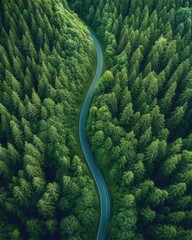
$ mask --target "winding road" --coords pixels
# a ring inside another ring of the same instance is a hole
[[[107,234],[109,219],[110,221],[111,204],[109,192],[105,181],[92,152],[87,136],[86,131],[86,126],[89,108],[93,97],[94,89],[103,72],[104,60],[102,50],[100,45],[95,35],[91,32],[91,36],[93,40],[96,51],[97,59],[97,65],[95,73],[93,80],[84,100],[81,111],[80,115],[79,124],[79,135],[81,147],[83,152],[89,168],[91,172],[97,188],[99,194],[100,204],[100,218],[98,230],[96,240],[103,240],[107,239]]]

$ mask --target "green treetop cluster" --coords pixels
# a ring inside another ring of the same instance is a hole
[[[92,1],[84,0],[80,1],[72,0],[69,4],[95,29],[103,43],[106,59],[106,70],[96,90],[94,99],[90,112],[87,130],[94,153],[111,187],[113,200],[112,217],[109,232],[109,239],[114,240],[143,239],[152,240],[187,240],[192,239],[192,126],[192,15],[192,2],[184,0],[96,0]]]
[[[96,211],[98,203],[93,182],[88,174],[87,168],[80,158],[76,133],[74,127],[78,118],[78,107],[95,65],[94,48],[88,30],[75,15],[71,13],[65,0],[32,0],[0,0],[0,7],[0,236],[1,240],[12,239],[16,240],[25,239],[62,239],[79,240],[91,239],[94,232],[98,215]]]

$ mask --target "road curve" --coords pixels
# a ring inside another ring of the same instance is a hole
[[[93,80],[84,100],[80,114],[79,125],[79,136],[81,147],[89,168],[91,172],[97,188],[99,194],[100,204],[100,218],[98,230],[96,240],[103,240],[107,239],[107,234],[109,219],[110,221],[111,204],[109,192],[105,181],[92,152],[87,136],[86,131],[86,126],[89,108],[93,97],[94,89],[103,72],[104,60],[102,50],[100,45],[95,35],[91,32],[91,36],[93,40],[96,51],[97,59],[97,65],[95,73]]]

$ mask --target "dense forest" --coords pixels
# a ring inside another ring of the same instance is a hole
[[[65,0],[8,0],[0,0],[0,7],[0,240],[41,239],[57,239],[84,240],[92,238],[97,226],[98,214],[98,200],[93,181],[88,172],[86,165],[82,160],[77,134],[77,122],[79,111],[79,106],[83,99],[83,95],[94,71],[95,65],[95,54],[93,44],[88,30],[77,17],[70,10]]]
[[[192,71],[192,2],[188,0],[51,0],[0,0],[0,7],[0,221],[0,240],[49,239],[89,240],[94,239],[99,215],[99,204],[96,189],[82,155],[78,139],[78,122],[80,107],[95,70],[95,51],[88,29],[80,18],[96,32],[103,46],[105,58],[105,71],[95,91],[95,95],[90,109],[87,130],[92,149],[110,189],[112,198],[112,213],[108,240],[192,240]]]
[[[70,5],[97,33],[103,43],[106,60],[106,70],[96,90],[89,117],[87,129],[92,148],[110,187],[113,201],[112,216],[109,231],[109,239],[114,240],[142,239],[167,240],[192,240],[192,124],[192,26],[192,2],[185,0],[97,0],[92,1],[84,0],[71,0]]]

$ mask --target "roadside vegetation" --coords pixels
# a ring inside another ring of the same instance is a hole
[[[96,90],[94,99],[90,111],[87,129],[94,154],[112,190],[113,206],[109,234],[109,239],[114,240],[142,239],[171,240],[187,240],[192,239],[192,142],[192,49],[192,1],[174,0],[169,1],[163,0],[138,0],[119,1],[115,0],[96,0],[92,1],[84,0],[73,0],[69,2],[72,8],[95,30],[102,41],[104,46],[107,68]]]
[[[89,31],[74,14],[70,11],[66,1],[54,0],[25,0],[13,1],[1,0],[0,5],[0,236],[1,240],[13,239],[17,240],[24,239],[53,239],[88,240],[93,238],[98,218],[98,200],[94,184],[89,174],[87,167],[80,157],[77,135],[74,129],[78,115],[78,108],[82,100],[82,95],[86,89],[95,66],[95,55],[93,43],[90,37]]]

